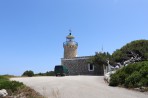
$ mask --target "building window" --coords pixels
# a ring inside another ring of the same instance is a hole
[[[88,64],[88,71],[94,71],[94,65],[92,64]]]

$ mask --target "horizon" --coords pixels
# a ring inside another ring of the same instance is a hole
[[[63,44],[66,40],[66,37],[69,33],[68,29],[71,29],[71,34],[75,37],[75,41],[78,42],[78,56],[86,56],[95,55],[95,52],[99,52],[103,50],[104,52],[108,52],[111,54],[117,49],[119,49],[123,46],[130,42],[135,40],[148,39],[148,15],[147,11],[148,7],[148,1],[146,0],[99,0],[92,0],[94,1],[86,0],[63,0],[59,1],[53,0],[43,0],[45,1],[37,0],[32,0],[18,1],[20,0],[10,1],[5,0],[0,2],[0,13],[1,11],[0,20],[0,67],[0,74],[7,74],[21,76],[25,70],[31,70],[35,72],[33,73],[45,72],[53,70],[55,65],[61,64],[61,59],[64,53]]]

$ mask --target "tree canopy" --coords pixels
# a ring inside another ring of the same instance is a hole
[[[107,52],[101,53],[103,52],[98,52],[100,53],[96,53],[95,56],[92,56],[89,61],[89,63],[96,65],[96,66],[99,65],[107,64],[106,61],[107,63],[107,59],[111,59],[111,55]]]
[[[34,72],[30,70],[25,71],[22,75],[22,76],[26,76],[30,77],[34,76]]]
[[[111,55],[107,52],[101,53],[103,52],[98,52],[100,53],[97,53],[93,56],[90,58],[88,63],[93,64],[95,68],[94,73],[97,75],[103,75],[104,73],[103,69],[103,65],[107,65],[107,59],[110,59],[111,57]]]
[[[148,40],[136,40],[134,41],[133,41],[127,44],[120,49],[117,49],[112,55],[112,56],[116,62],[121,62],[125,60],[129,59],[130,55],[129,53],[132,52],[136,54],[138,54],[138,56],[142,57],[142,60],[148,60]]]

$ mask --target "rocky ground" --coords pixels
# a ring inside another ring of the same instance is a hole
[[[8,91],[7,90],[7,95],[4,97],[0,96],[0,98],[45,98],[42,96],[34,90],[28,87],[23,87],[25,88],[19,89],[16,93],[15,91],[12,95],[12,92]]]

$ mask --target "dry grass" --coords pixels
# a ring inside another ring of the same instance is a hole
[[[48,91],[47,91],[46,87],[42,89],[44,90],[43,91],[42,95],[41,95],[33,89],[31,89],[31,88],[24,85],[23,85],[19,87],[18,87],[16,91],[15,90],[13,93],[11,89],[7,89],[8,95],[8,96],[2,98],[62,98],[61,95],[61,93],[59,89],[58,88],[54,89],[51,90],[53,91],[49,91],[51,92],[49,96],[48,94],[48,97],[44,97],[47,96],[47,92],[50,92]]]
[[[34,90],[28,87],[25,86],[20,88],[19,87],[18,91],[13,93],[9,92],[8,91],[9,95],[9,96],[3,98],[46,98],[42,96]]]
[[[9,96],[3,98],[62,98],[61,95],[60,91],[57,87],[57,89],[53,89],[51,92],[50,96],[48,97],[43,97],[46,96],[47,92],[46,88],[43,88],[43,96],[38,93],[34,90],[26,86],[19,88],[17,92],[12,93],[11,91],[7,90],[7,91],[9,95]]]

